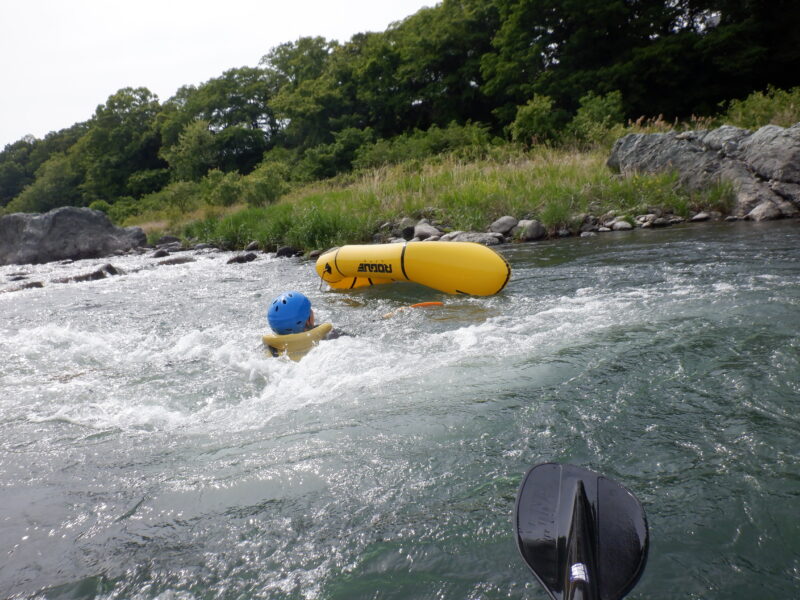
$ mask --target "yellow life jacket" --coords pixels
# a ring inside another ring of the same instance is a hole
[[[287,355],[291,360],[298,361],[310,351],[313,346],[326,337],[333,327],[331,323],[324,323],[310,330],[295,334],[280,335],[276,334],[268,334],[263,336],[262,340],[264,344],[273,356],[278,356]]]

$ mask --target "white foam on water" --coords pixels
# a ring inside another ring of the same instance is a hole
[[[666,270],[661,285],[617,287],[601,285],[584,286],[567,295],[505,295],[492,298],[464,298],[445,312],[410,310],[365,328],[357,322],[361,307],[372,306],[376,315],[392,308],[380,298],[359,298],[357,310],[329,295],[318,308],[320,315],[354,320],[345,323],[359,334],[322,343],[299,362],[268,357],[261,348],[258,327],[263,327],[263,307],[247,308],[252,299],[237,300],[245,313],[259,313],[258,325],[238,313],[224,323],[213,323],[207,306],[198,316],[191,313],[193,296],[201,304],[229,294],[233,302],[237,290],[258,288],[263,277],[297,278],[297,265],[274,260],[232,267],[230,288],[210,289],[202,282],[211,276],[219,278],[222,259],[198,256],[196,262],[154,269],[140,268],[149,264],[141,257],[125,258],[132,272],[124,278],[75,285],[74,290],[89,297],[90,284],[107,293],[123,285],[130,295],[162,294],[150,303],[135,304],[110,327],[83,319],[83,324],[34,327],[4,334],[0,346],[16,370],[0,375],[7,386],[20,388],[31,420],[60,420],[88,427],[213,432],[258,428],[281,416],[313,406],[356,412],[377,401],[400,401],[402,394],[390,390],[444,387],[453,394],[468,386],[479,387],[488,370],[507,364],[531,364],[613,327],[625,327],[670,317],[662,308],[673,305],[676,314],[697,309],[708,298],[737,289],[730,283],[716,282],[709,285],[692,273],[678,269]],[[196,316],[213,324],[197,328]],[[85,271],[89,265],[69,265],[73,271]],[[172,298],[182,301],[181,308],[168,305]],[[652,313],[653,302],[662,307],[659,314]],[[425,393],[418,393],[420,403],[429,400]]]

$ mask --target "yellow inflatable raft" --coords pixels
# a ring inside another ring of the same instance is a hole
[[[282,335],[274,334],[263,335],[262,340],[264,344],[273,356],[279,356],[286,355],[294,361],[298,361],[316,345],[328,335],[332,329],[332,323],[324,323],[308,331],[295,334]]]
[[[510,278],[511,268],[502,256],[487,246],[469,242],[409,242],[403,243],[368,245],[349,245],[330,250],[317,259],[316,268],[318,275],[334,289],[350,289],[398,281],[412,281],[449,294],[466,294],[484,296],[496,294],[502,290]]]

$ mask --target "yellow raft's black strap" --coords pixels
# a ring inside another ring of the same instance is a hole
[[[344,277],[346,277],[346,275],[339,269],[337,260],[338,254],[341,248],[337,249],[333,259],[334,265],[339,273]]]
[[[406,279],[406,280],[410,280],[405,270],[404,257],[407,246],[407,244],[404,244],[401,253],[400,261],[401,263],[401,268],[403,275]]]

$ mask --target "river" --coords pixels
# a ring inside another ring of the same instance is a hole
[[[512,525],[516,491],[527,468],[542,461],[570,462],[611,476],[635,493],[648,513],[651,541],[647,568],[629,598],[737,599],[797,597],[800,576],[800,221],[711,224],[499,247],[514,269],[506,290],[492,298],[452,297],[408,283],[343,293],[321,290],[311,262],[262,256],[248,264],[225,264],[230,254],[196,251],[190,263],[153,268],[156,260],[143,255],[57,264],[0,267],[0,291],[16,287],[20,276],[45,286],[0,295],[0,597],[40,599],[546,599],[517,552]],[[285,289],[300,289],[313,301],[318,322],[329,321],[352,335],[323,343],[298,363],[266,357],[260,346],[268,300]],[[108,261],[125,274],[89,282],[56,284],[55,280],[90,272]],[[443,308],[401,310],[387,320],[384,314],[420,301],[443,301]]]

